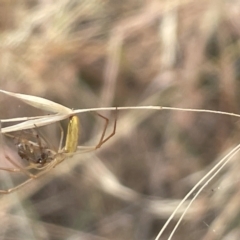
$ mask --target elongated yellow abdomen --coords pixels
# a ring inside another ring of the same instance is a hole
[[[66,137],[65,150],[68,153],[74,153],[76,150],[78,145],[78,141],[80,132],[80,121],[78,117],[76,116],[72,116],[69,121],[67,133]]]

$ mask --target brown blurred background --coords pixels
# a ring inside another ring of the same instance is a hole
[[[240,29],[240,1],[206,0],[167,1],[159,0],[140,1],[74,0],[43,1],[37,0],[0,0],[0,89],[44,97],[72,108],[155,105],[189,108],[209,109],[239,113],[240,55],[239,41]],[[98,150],[94,153],[78,155],[72,159],[68,159],[45,177],[33,182],[16,193],[0,196],[1,220],[0,239],[58,239],[109,240],[154,239],[178,203],[202,176],[240,141],[238,136],[239,118],[214,114],[168,111],[119,111],[116,135]],[[207,186],[191,207],[173,239],[179,240],[188,239],[240,239],[239,184],[239,159],[237,155],[224,169],[212,183]],[[82,133],[79,145],[96,143],[103,127],[103,121],[93,114],[81,114]],[[43,113],[1,94],[0,99],[1,118],[38,115]],[[2,172],[1,180],[3,185],[8,186],[13,181],[18,183],[19,177]],[[180,215],[178,214],[161,239],[166,239]],[[55,145],[59,141],[59,137],[58,133],[47,136]],[[114,118],[114,113],[106,112],[111,122]],[[180,213],[186,208],[185,204]]]

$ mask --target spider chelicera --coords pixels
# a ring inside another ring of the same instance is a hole
[[[98,144],[92,147],[88,146],[86,148],[78,146],[78,140],[80,135],[79,126],[79,118],[75,115],[69,118],[68,129],[66,135],[66,140],[64,146],[63,145],[64,130],[61,127],[61,135],[58,150],[54,150],[50,143],[40,134],[37,125],[35,128],[21,134],[21,132],[17,138],[15,135],[8,134],[4,134],[11,138],[17,139],[17,145],[16,143],[17,152],[24,164],[24,166],[11,158],[5,154],[5,158],[9,161],[14,168],[4,168],[0,167],[0,170],[4,170],[10,172],[21,172],[27,176],[27,180],[26,180],[14,187],[4,190],[0,190],[0,193],[7,194],[19,189],[27,184],[33,180],[43,175],[49,171],[67,158],[79,153],[91,151],[95,150],[99,148],[112,137],[114,136],[116,131],[117,115],[116,116],[114,122],[113,131],[109,136],[105,137],[107,127],[109,123],[109,119],[98,113],[96,114],[105,120],[105,125]],[[117,113],[117,107],[115,112]]]

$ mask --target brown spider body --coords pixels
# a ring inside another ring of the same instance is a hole
[[[21,159],[25,160],[30,164],[35,164],[41,166],[42,166],[48,163],[53,159],[50,151],[39,146],[35,146],[31,144],[31,145],[23,143],[19,143],[17,146],[17,150],[18,154],[21,158]]]

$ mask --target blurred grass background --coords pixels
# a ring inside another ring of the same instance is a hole
[[[0,0],[0,89],[39,96],[58,102],[70,108],[87,108],[92,107],[154,105],[218,110],[239,113],[240,55],[239,41],[240,27],[240,0],[234,0],[198,0],[175,1],[151,0],[147,1],[67,0],[60,1],[19,0]],[[118,114],[117,134],[93,154],[78,155],[64,162],[45,177],[30,184],[16,193],[0,196],[1,220],[0,239],[57,239],[110,240],[135,239],[142,240],[154,238],[181,199],[207,171],[214,164],[240,141],[238,134],[239,122],[237,118],[204,113],[157,111],[125,111]],[[206,188],[190,210],[175,236],[176,240],[189,239],[240,239],[239,222],[239,161],[238,156],[224,170],[212,184]],[[81,114],[82,133],[80,144],[96,143],[104,123],[93,114]],[[0,95],[0,109],[2,118],[39,115],[39,111],[24,105],[13,99]],[[6,185],[19,180],[2,172],[1,180]],[[48,138],[57,145],[59,134],[53,133]],[[161,239],[167,239],[173,225],[172,223]],[[114,115],[106,112],[105,115],[113,119]],[[85,159],[84,165],[80,159]]]

